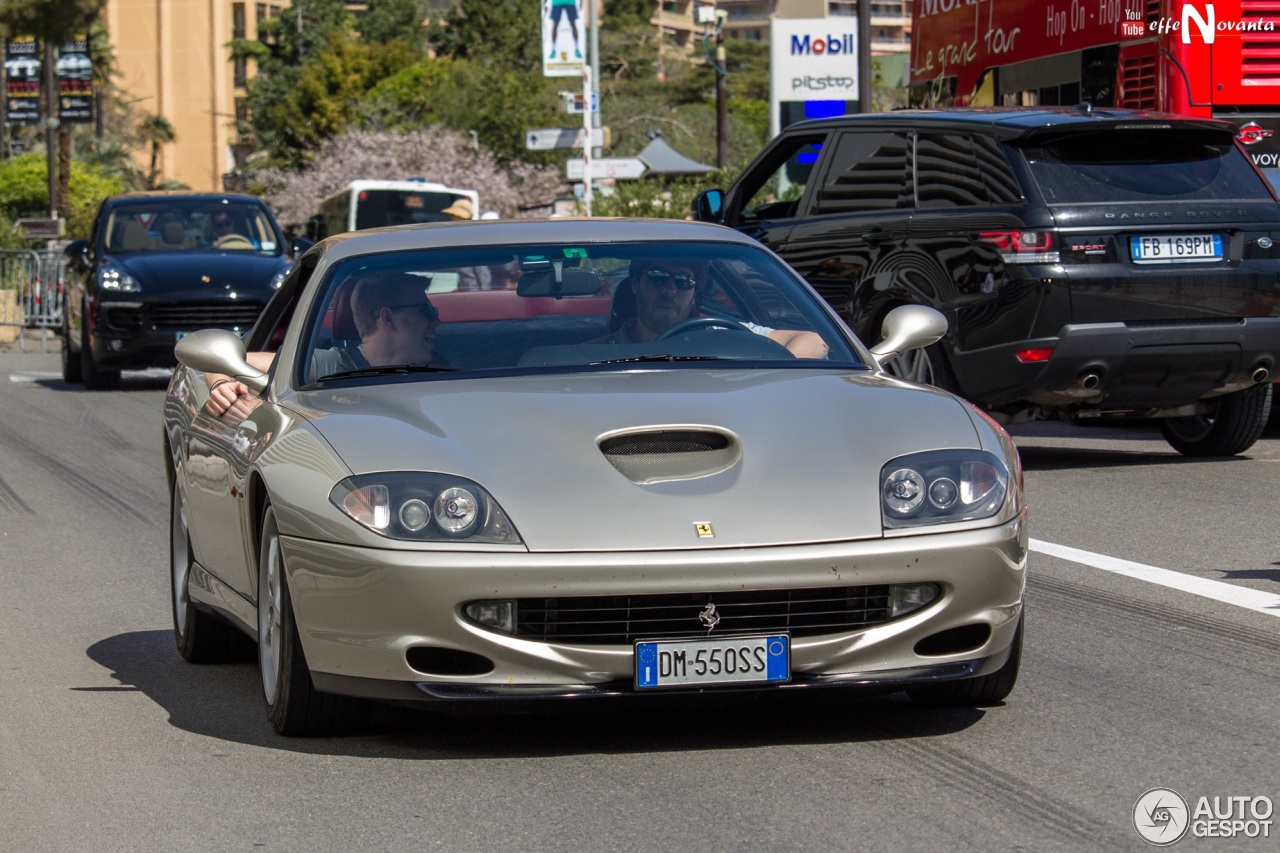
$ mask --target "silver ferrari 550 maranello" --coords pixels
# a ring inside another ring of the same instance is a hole
[[[324,240],[301,257],[246,338],[215,329],[182,336],[162,415],[171,504],[172,604],[178,650],[191,662],[230,659],[256,641],[269,722],[284,736],[348,732],[366,719],[370,701],[452,701],[834,688],[904,689],[916,702],[972,706],[999,703],[1014,687],[1020,663],[1027,536],[1019,460],[1010,438],[980,411],[948,393],[892,377],[882,365],[945,334],[946,320],[932,309],[905,304],[886,314],[881,342],[866,348],[797,274],[768,249],[728,228],[694,222],[556,219],[443,224],[356,232]]]

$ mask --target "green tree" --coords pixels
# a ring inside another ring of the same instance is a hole
[[[527,74],[542,69],[540,5],[531,0],[461,0],[446,12],[442,19],[434,21],[428,29],[427,38],[437,55],[468,59],[484,65],[496,65]]]
[[[139,126],[139,131],[145,144],[149,147],[150,155],[150,165],[146,178],[146,182],[149,189],[157,189],[160,170],[159,156],[162,146],[176,141],[177,137],[176,132],[171,123],[164,117],[160,115],[153,115],[141,122]]]
[[[230,59],[249,58],[257,63],[258,73],[248,81],[246,96],[249,119],[236,128],[240,137],[266,151],[271,159],[281,162],[304,162],[307,154],[305,143],[307,132],[298,130],[298,124],[281,124],[281,119],[306,124],[307,115],[297,103],[288,103],[295,98],[309,68],[308,63],[330,48],[335,40],[347,37],[351,33],[352,19],[340,0],[295,0],[280,16],[263,21],[260,26],[258,40],[238,39],[229,43]]]
[[[6,36],[19,35],[32,35],[57,45],[85,33],[100,14],[106,0],[0,0],[0,25],[5,31]]]
[[[423,25],[426,15],[426,3],[422,0],[369,0],[365,14],[358,21],[361,41],[371,44],[383,44],[397,40],[407,42],[416,54],[421,52],[425,43],[426,31]]]
[[[637,25],[647,25],[652,14],[652,8],[650,0],[604,0],[601,18],[602,26],[608,26],[614,29],[621,29]]]
[[[29,152],[18,157],[0,161],[0,199],[4,199],[4,217],[10,219],[43,217],[48,209],[48,173],[46,160],[41,152]],[[120,192],[124,188],[118,179],[104,175],[101,170],[79,161],[72,161],[69,189],[70,207],[67,216],[67,234],[71,237],[86,235],[98,204],[105,196]]]

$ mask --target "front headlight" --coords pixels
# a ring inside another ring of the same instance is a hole
[[[271,290],[278,290],[287,276],[291,269],[292,265],[284,267],[275,273],[269,282],[269,286]]]
[[[330,501],[355,521],[375,533],[394,539],[416,541],[522,544],[520,537],[500,506],[482,487],[471,481],[451,475],[414,472],[387,472],[350,477],[337,484],[331,492]]]
[[[97,270],[97,285],[101,290],[117,292],[141,292],[141,287],[137,280],[123,270],[113,265],[105,264]]]
[[[1009,488],[1009,473],[1005,464],[994,454],[978,450],[941,450],[909,455],[894,460],[881,469],[880,486],[883,525],[887,529],[903,528],[983,519],[996,515],[1004,504]]]

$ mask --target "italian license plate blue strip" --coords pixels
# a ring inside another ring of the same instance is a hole
[[[640,641],[635,644],[636,675],[635,684],[637,689],[672,687],[692,687],[722,684],[784,683],[790,680],[790,647],[788,634],[779,635],[737,636],[704,639],[663,641]]]

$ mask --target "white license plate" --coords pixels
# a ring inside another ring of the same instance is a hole
[[[1197,262],[1223,260],[1223,240],[1221,234],[1203,235],[1157,236],[1131,237],[1131,253],[1134,263],[1161,263]]]
[[[635,682],[637,689],[677,686],[696,686],[722,684],[785,683],[790,679],[789,654],[790,650],[789,635],[781,634],[762,636],[732,636],[710,639],[667,641],[640,641],[635,644],[636,677]]]

